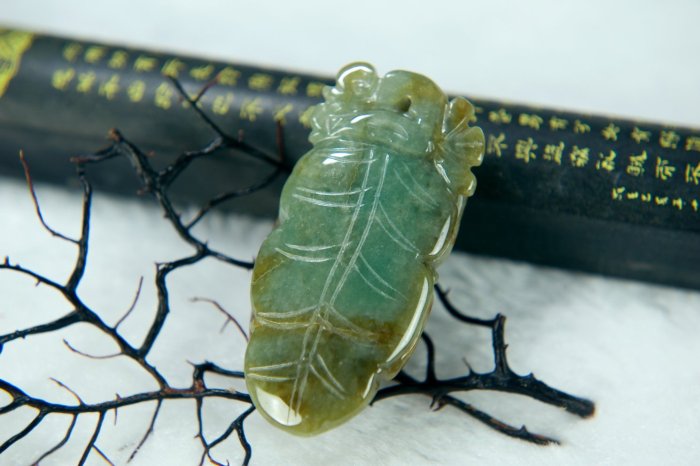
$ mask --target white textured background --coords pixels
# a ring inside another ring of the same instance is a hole
[[[151,1],[5,0],[0,7],[0,23],[63,34],[329,75],[345,63],[358,59],[373,62],[381,72],[400,67],[425,73],[448,90],[480,96],[700,126],[700,3],[693,1],[484,2],[414,1],[295,2]],[[532,372],[552,385],[597,401],[597,416],[584,421],[531,401],[495,394],[467,394],[465,399],[511,422],[560,438],[563,446],[542,448],[507,438],[452,410],[430,413],[423,397],[409,397],[380,403],[337,430],[313,439],[296,439],[267,426],[256,414],[251,417],[247,431],[255,449],[253,464],[700,464],[700,362],[700,293],[455,254],[440,272],[461,307],[484,317],[500,311],[509,317],[506,336],[512,365],[517,372]],[[184,248],[151,206],[97,195],[91,256],[81,295],[112,322],[128,307],[139,276],[151,283],[155,261],[176,258]],[[205,305],[188,303],[190,296],[212,296],[246,321],[248,274],[209,262],[171,276],[173,312],[151,359],[176,385],[188,382],[190,361],[211,359],[231,368],[240,367],[244,344],[231,328],[219,333],[221,317]],[[60,339],[107,354],[115,349],[102,336],[78,326],[64,332],[8,345],[0,359],[0,376],[32,387],[32,391],[66,403],[72,400],[47,380],[57,375],[91,401],[144,388],[145,378],[126,364],[89,361],[66,352]],[[34,216],[23,184],[0,177],[0,253],[58,279],[66,278],[75,250],[43,233]],[[191,402],[168,403],[156,433],[133,463],[195,465],[199,454]],[[67,306],[46,290],[4,272],[0,276],[0,333],[60,315]],[[440,375],[454,375],[463,370],[462,356],[477,369],[489,369],[488,335],[482,330],[457,327],[437,306],[428,327],[438,342]],[[198,232],[221,249],[243,258],[251,257],[272,223],[217,216],[202,225]],[[121,410],[116,428],[109,417],[99,446],[121,465],[146,428],[151,407]],[[39,192],[49,222],[70,233],[77,233],[80,206],[78,194],[40,185]],[[67,420],[51,417],[44,428],[0,457],[0,464],[29,464],[40,447],[59,440]],[[153,311],[154,289],[147,287],[133,316],[124,325],[125,333],[137,342]],[[95,419],[84,417],[73,441],[47,464],[72,464]],[[235,415],[235,407],[210,405],[207,430],[212,436]],[[0,438],[32,417],[28,412],[1,419]],[[241,460],[235,439],[216,451],[220,459]],[[94,454],[88,464],[104,464]]]

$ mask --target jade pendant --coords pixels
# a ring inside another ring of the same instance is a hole
[[[380,78],[371,65],[356,62],[339,71],[336,86],[324,89],[325,102],[315,107],[311,119],[313,148],[299,160],[285,186],[280,201],[279,224],[262,245],[253,272],[251,293],[253,310],[250,339],[245,358],[245,380],[254,404],[263,416],[278,427],[298,435],[314,435],[335,427],[356,414],[372,400],[381,382],[394,378],[414,350],[430,311],[437,266],[452,248],[466,199],[475,191],[475,178],[469,169],[482,163],[484,140],[482,131],[468,124],[475,114],[472,105],[462,97],[449,100],[435,84],[423,75],[395,70]]]

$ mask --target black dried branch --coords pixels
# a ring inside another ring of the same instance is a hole
[[[159,398],[156,403],[156,407],[154,410],[149,426],[147,430],[141,439],[138,444],[129,457],[128,462],[131,462],[135,457],[151,435],[153,434],[156,421],[161,409],[163,400]]]
[[[537,444],[543,445],[560,442],[556,439],[529,432],[525,426],[517,428],[497,419],[452,395],[454,393],[476,390],[489,390],[519,394],[565,410],[570,413],[585,418],[594,414],[594,404],[589,400],[571,395],[551,387],[537,379],[531,374],[523,376],[515,373],[508,364],[506,354],[507,345],[504,338],[505,317],[499,314],[493,319],[487,320],[475,318],[462,313],[448,300],[446,292],[436,285],[436,293],[449,314],[462,322],[490,328],[494,358],[494,370],[487,373],[479,373],[469,369],[467,375],[449,379],[438,379],[435,374],[434,346],[429,336],[425,332],[422,336],[427,349],[427,361],[425,377],[421,382],[402,370],[395,379],[397,384],[380,390],[373,402],[408,394],[419,394],[430,396],[432,400],[431,405],[438,410],[446,406],[452,406],[503,434]]]
[[[226,317],[226,319],[221,329],[222,332],[229,323],[233,323],[236,327],[239,332],[244,338],[248,343],[249,339],[247,334],[242,326],[239,321],[222,306],[216,301],[211,299],[199,297],[196,297],[189,300],[192,302],[205,302],[210,304],[221,313]]]
[[[197,114],[209,127],[215,131],[219,139],[214,140],[229,147],[249,156],[266,162],[275,167],[279,167],[287,173],[291,173],[291,167],[287,165],[284,161],[271,156],[260,149],[244,141],[241,132],[235,139],[221,129],[202,109],[199,103],[203,93],[198,93],[195,98],[191,98],[180,82],[175,77],[168,77],[182,98],[191,105]]]
[[[113,328],[116,330],[128,317],[132,313],[135,308],[141,293],[142,288],[143,284],[143,275],[139,279],[138,286],[131,304],[127,310],[119,320],[115,324]]]
[[[42,225],[52,236],[57,237],[72,243],[78,244],[78,240],[66,236],[56,231],[47,224],[43,216],[34,187],[34,185],[26,158],[23,150],[20,150],[19,155],[20,160],[24,173],[28,188],[30,192],[37,217]]]
[[[201,108],[199,102],[208,89],[217,83],[213,80],[191,97],[176,79],[171,81],[183,99],[215,134],[214,140],[201,150],[182,153],[172,164],[159,171],[151,164],[152,156],[145,153],[116,130],[111,131],[112,145],[93,154],[74,158],[83,192],[82,218],[79,238],[73,239],[51,228],[44,220],[26,159],[20,156],[38,219],[43,227],[54,236],[76,245],[78,252],[72,272],[64,284],[10,261],[8,257],[0,264],[0,271],[5,270],[26,276],[60,294],[71,306],[71,311],[52,321],[0,335],[0,353],[4,344],[44,333],[58,331],[78,323],[88,324],[107,335],[118,344],[119,352],[106,356],[91,356],[66,344],[73,352],[94,358],[123,356],[136,363],[156,382],[158,389],[95,403],[85,403],[74,390],[54,379],[58,385],[69,391],[76,400],[76,404],[60,404],[29,395],[18,386],[0,379],[0,390],[9,396],[10,402],[0,408],[0,417],[21,408],[31,408],[37,413],[27,426],[0,444],[0,454],[36,429],[49,414],[68,416],[71,421],[61,440],[41,455],[36,463],[44,460],[63,447],[72,436],[78,418],[83,414],[97,415],[96,424],[79,462],[83,464],[93,452],[111,464],[111,459],[97,446],[106,413],[114,412],[115,422],[119,408],[146,403],[156,403],[148,427],[129,457],[130,462],[153,434],[163,402],[176,399],[194,400],[198,422],[198,437],[202,446],[201,464],[208,459],[212,464],[223,464],[214,458],[213,449],[236,434],[244,454],[243,464],[249,464],[253,450],[245,435],[244,422],[255,409],[249,395],[242,392],[209,387],[205,381],[207,373],[235,379],[244,379],[244,372],[223,368],[211,362],[193,363],[192,384],[184,388],[173,387],[147,358],[167,319],[170,309],[167,279],[171,272],[194,265],[207,258],[216,259],[232,266],[252,269],[251,262],[236,259],[209,247],[207,243],[193,234],[193,227],[216,207],[232,199],[241,198],[267,187],[278,177],[292,171],[285,158],[282,125],[277,126],[277,152],[276,157],[246,143],[241,132],[234,137],[223,132]],[[143,282],[141,278],[131,305],[114,326],[107,325],[96,311],[83,302],[77,292],[85,271],[88,254],[92,190],[84,168],[115,158],[125,158],[130,162],[141,184],[140,192],[150,194],[156,201],[170,225],[193,251],[178,259],[157,265],[155,280],[158,301],[154,317],[140,346],[131,345],[119,332],[120,325],[133,311],[139,298]],[[424,380],[418,380],[404,372],[398,374],[395,385],[380,390],[373,402],[409,394],[421,394],[431,397],[435,410],[451,406],[504,434],[538,444],[554,443],[555,439],[529,432],[524,426],[519,428],[507,424],[455,397],[454,393],[485,389],[520,394],[566,410],[581,417],[590,416],[595,408],[590,401],[572,396],[548,386],[531,375],[521,376],[514,373],[507,363],[504,336],[504,317],[498,315],[492,319],[480,319],[468,316],[457,310],[447,298],[447,292],[436,285],[436,293],[449,313],[463,323],[491,329],[495,368],[491,373],[477,373],[470,368],[466,376],[442,380],[435,375],[435,349],[431,339],[424,333],[423,340],[427,348],[427,367]],[[193,161],[231,149],[269,164],[273,170],[249,186],[222,193],[205,202],[189,221],[185,222],[170,198],[169,189],[178,178],[191,167]],[[246,407],[217,438],[209,440],[204,437],[202,410],[204,400],[213,398],[243,403]],[[214,305],[248,338],[238,321],[214,301],[199,298]]]
[[[61,448],[67,443],[70,438],[72,434],[77,421],[78,417],[77,415],[73,415],[69,426],[65,433],[63,438],[55,445],[50,449],[43,453],[33,464],[39,465],[44,459],[48,457],[57,451]]]
[[[283,149],[280,144],[277,160],[259,150],[252,154],[275,166],[272,173],[250,186],[217,196],[207,202],[191,222],[184,224],[168,195],[168,189],[193,160],[230,148],[249,150],[250,146],[239,138],[228,136],[219,138],[200,151],[185,153],[163,171],[154,170],[149,157],[115,130],[110,134],[114,144],[94,154],[75,158],[79,179],[83,188],[82,220],[79,239],[72,239],[51,228],[44,219],[26,158],[21,153],[21,160],[37,215],[43,227],[54,236],[76,245],[78,252],[71,274],[63,284],[5,259],[0,268],[31,277],[39,284],[49,286],[65,298],[74,309],[54,321],[0,335],[0,352],[4,345],[21,338],[60,330],[77,323],[89,324],[111,337],[119,347],[118,353],[102,356],[95,356],[74,348],[64,339],[64,344],[73,352],[94,359],[104,359],[123,355],[135,362],[149,374],[159,386],[158,390],[146,392],[93,404],[84,403],[75,391],[58,381],[54,381],[73,395],[77,403],[72,405],[60,404],[26,394],[22,389],[5,380],[0,380],[0,390],[10,396],[10,403],[0,408],[0,416],[22,407],[34,409],[38,413],[27,426],[0,445],[0,454],[37,428],[49,413],[71,416],[71,422],[62,439],[40,456],[38,461],[44,460],[64,446],[70,438],[79,416],[85,414],[98,414],[92,435],[83,451],[80,464],[84,463],[93,452],[111,464],[109,456],[97,446],[106,414],[113,410],[116,419],[118,408],[155,401],[156,406],[145,433],[129,458],[134,458],[153,432],[163,401],[175,399],[193,399],[200,408],[204,398],[218,398],[241,402],[248,406],[229,426],[223,434],[211,442],[203,442],[205,454],[211,458],[210,450],[236,432],[244,452],[245,464],[249,461],[252,451],[244,433],[243,422],[254,409],[250,397],[245,393],[208,387],[204,379],[207,372],[235,378],[243,378],[243,372],[228,370],[207,362],[194,367],[191,386],[186,388],[173,387],[147,359],[149,352],[159,335],[169,313],[167,278],[169,273],[182,267],[193,265],[206,258],[211,257],[232,265],[249,269],[252,263],[235,259],[212,249],[192,233],[192,227],[216,206],[230,199],[246,196],[269,185],[275,178],[285,171]],[[196,251],[192,254],[157,266],[155,281],[158,297],[156,313],[141,346],[132,346],[120,334],[118,328],[134,309],[142,288],[142,277],[131,305],[113,327],[108,326],[79,296],[78,288],[85,272],[88,254],[92,189],[85,173],[85,165],[99,163],[118,157],[125,157],[131,162],[141,182],[141,191],[153,195],[170,223],[182,239]],[[200,114],[195,101],[188,98]],[[214,132],[220,131],[212,125]]]

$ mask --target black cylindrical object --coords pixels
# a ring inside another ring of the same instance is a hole
[[[469,201],[457,246],[461,250],[586,271],[696,288],[700,288],[700,130],[623,120],[470,98],[477,110],[476,123],[483,128],[488,148],[483,165],[475,171],[478,181],[477,194]],[[91,152],[104,145],[106,132],[113,126],[145,150],[152,150],[164,165],[182,151],[203,147],[214,135],[179,98],[167,75],[176,77],[192,94],[216,77],[218,82],[201,99],[202,108],[223,128],[235,134],[242,129],[246,141],[274,153],[276,121],[284,125],[285,146],[290,159],[297,160],[308,148],[307,109],[321,100],[321,90],[333,79],[190,58],[10,30],[0,30],[0,175],[22,175],[16,154],[21,147],[27,153],[36,179],[65,183],[75,179],[68,157]],[[181,201],[194,201],[262,177],[269,166],[249,158],[213,159],[178,186]],[[116,164],[113,169],[94,171],[100,185],[116,192],[134,192],[135,180],[128,166]],[[234,204],[235,209],[262,215],[275,215],[279,185],[256,196],[256,201]]]

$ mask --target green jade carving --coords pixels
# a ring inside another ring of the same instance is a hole
[[[272,424],[297,435],[314,435],[335,427],[356,414],[372,400],[381,382],[394,378],[414,350],[431,307],[437,265],[452,249],[466,198],[474,192],[476,181],[470,169],[482,162],[484,141],[482,129],[468,126],[475,110],[467,100],[458,97],[449,102],[444,94],[428,77],[404,71],[392,71],[380,79],[371,65],[356,62],[339,71],[336,87],[324,89],[325,102],[315,107],[311,119],[313,149],[300,159],[284,188],[280,202],[279,225],[263,243],[253,270],[251,335],[245,358],[246,383],[256,407]]]

